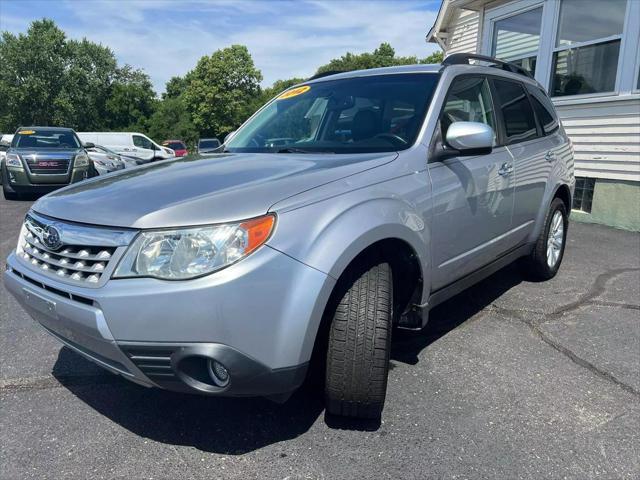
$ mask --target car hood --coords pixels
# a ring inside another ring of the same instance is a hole
[[[36,212],[59,219],[98,225],[139,228],[157,228],[186,226],[235,221],[265,214],[273,204],[291,196],[392,161],[397,156],[396,152],[369,154],[269,154],[249,153],[183,157],[155,163],[78,183],[52,193],[40,199],[33,207]]]
[[[11,148],[9,152],[18,154],[22,157],[35,158],[43,159],[41,158],[66,158],[70,159],[84,150],[81,148],[76,149],[58,148],[39,148],[35,149],[27,148]]]

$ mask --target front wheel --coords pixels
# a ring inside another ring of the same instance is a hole
[[[553,278],[557,273],[563,258],[565,247],[568,223],[567,212],[564,202],[560,198],[555,198],[552,202],[545,219],[544,227],[541,232],[532,251],[529,256],[523,259],[523,265],[526,273],[538,280],[547,280]]]
[[[380,417],[384,406],[387,384],[392,324],[392,312],[393,298],[391,269],[388,263],[380,263],[364,268],[354,269],[347,273],[346,291],[337,306],[330,329],[327,356],[325,387],[326,408],[329,413],[342,416],[373,419]]]

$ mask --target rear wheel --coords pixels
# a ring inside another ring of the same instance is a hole
[[[565,247],[568,222],[566,206],[561,199],[555,198],[552,202],[549,210],[546,216],[544,226],[530,255],[523,259],[523,265],[526,273],[538,280],[547,280],[553,278],[556,274],[559,268],[563,258]]]
[[[329,335],[325,381],[326,410],[331,414],[359,418],[379,418],[382,412],[385,400],[387,383],[392,325],[392,312],[393,298],[391,269],[388,263],[378,263],[347,272],[345,292],[339,302],[333,317]]]

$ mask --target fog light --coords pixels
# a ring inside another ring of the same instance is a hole
[[[229,374],[226,368],[220,363],[215,360],[209,359],[207,364],[208,370],[209,375],[216,385],[220,387],[225,387],[229,382]]]
[[[9,173],[9,179],[11,183],[16,183],[16,179],[14,175],[11,171],[7,172]]]

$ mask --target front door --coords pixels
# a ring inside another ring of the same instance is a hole
[[[432,260],[433,264],[432,289],[437,290],[487,264],[510,248],[505,238],[511,227],[514,197],[514,184],[512,158],[505,147],[495,147],[492,153],[479,156],[450,158],[440,162],[429,163],[429,170],[433,191],[432,244]],[[489,125],[496,131],[496,120],[488,80],[482,76],[463,75],[455,79],[450,87],[440,119],[441,136],[446,139],[446,132],[451,123],[458,121],[482,122]]]

